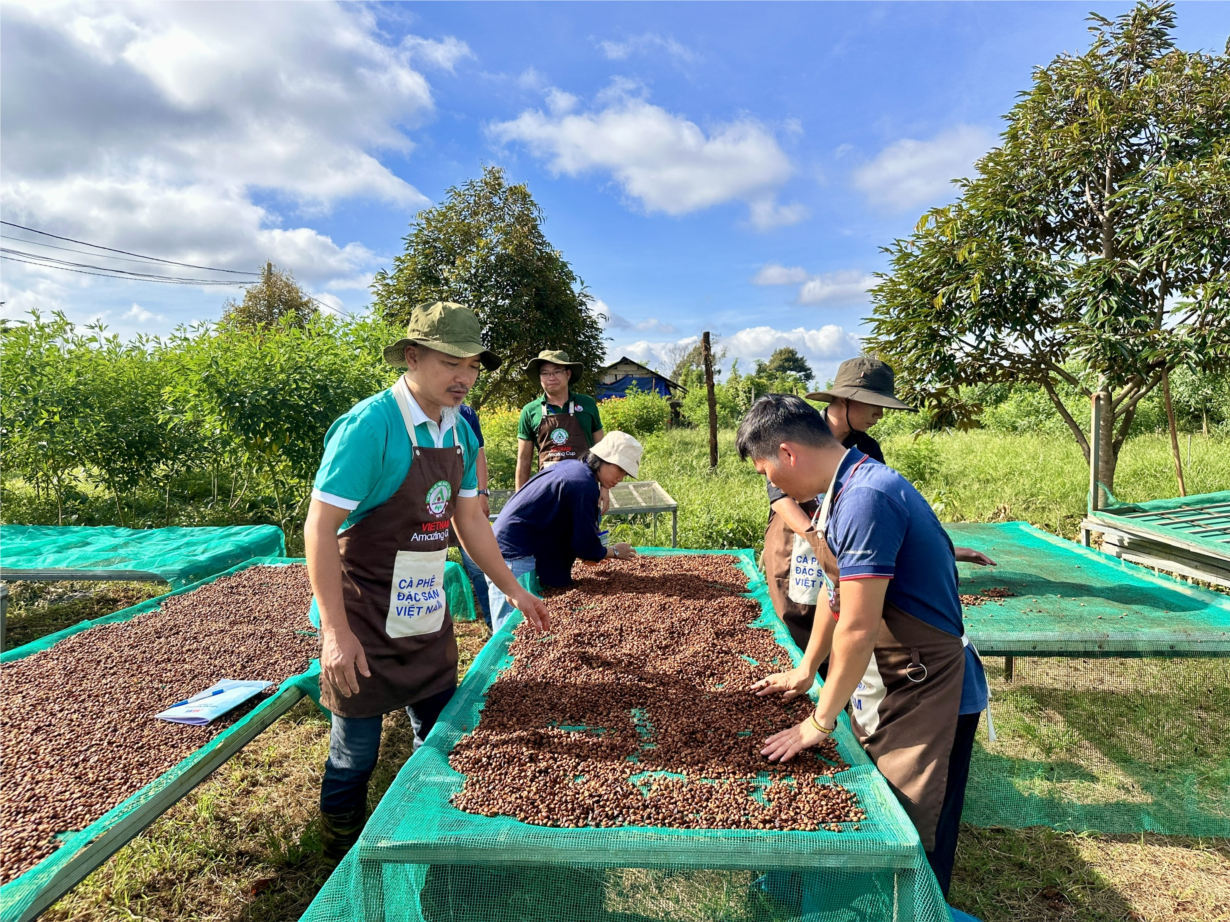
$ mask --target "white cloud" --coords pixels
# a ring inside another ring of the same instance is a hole
[[[873,204],[894,210],[903,210],[955,197],[951,180],[970,174],[976,160],[990,149],[994,142],[992,135],[984,129],[960,124],[928,141],[901,138],[885,148],[871,161],[854,172],[854,185],[865,193]]]
[[[727,362],[738,359],[746,370],[757,359],[767,360],[776,349],[788,346],[797,349],[815,368],[826,368],[831,364],[859,354],[862,348],[859,337],[839,326],[830,324],[814,329],[799,327],[792,330],[780,330],[767,326],[746,328],[728,336],[720,336],[717,348],[727,350]],[[613,345],[607,352],[613,356],[622,354],[646,364],[663,366],[668,360],[668,353],[679,345],[690,346],[699,340],[697,336],[690,336],[671,341],[641,339],[630,343]]]
[[[677,332],[676,328],[672,325],[654,318],[649,318],[643,321],[632,321],[615,312],[602,300],[596,299],[592,306],[594,311],[606,319],[602,321],[603,329],[625,331],[658,332],[668,334]]]
[[[499,143],[521,142],[558,174],[577,176],[592,172],[611,173],[626,194],[639,201],[647,211],[681,215],[733,200],[749,202],[753,223],[765,227],[800,220],[805,214],[799,205],[776,205],[774,193],[794,172],[791,163],[770,131],[751,117],[713,126],[708,132],[687,119],[650,104],[629,81],[616,81],[595,100],[596,106],[588,111],[563,110],[557,103],[549,113],[528,109],[515,119],[489,125],[489,135]]]
[[[677,60],[690,63],[696,60],[697,56],[692,50],[671,37],[664,37],[654,33],[646,33],[621,41],[602,41],[597,44],[608,60],[625,60],[635,54],[646,54],[661,50]]]
[[[753,284],[767,286],[800,285],[794,303],[802,305],[815,305],[829,303],[846,304],[865,301],[866,292],[878,282],[874,275],[856,270],[842,270],[830,273],[812,274],[800,267],[788,267],[778,264],[767,264],[759,270],[752,280]]]
[[[163,316],[141,308],[139,304],[133,303],[131,307],[127,312],[123,314],[123,319],[131,319],[141,323],[146,323],[152,320],[165,320]]]
[[[387,44],[370,9],[358,4],[13,3],[3,5],[4,57],[3,177],[0,196],[8,220],[105,245],[205,265],[250,271],[268,259],[292,269],[301,280],[341,287],[373,267],[374,255],[359,244],[332,241],[302,221],[354,197],[379,200],[403,208],[422,207],[429,200],[377,159],[381,151],[412,152],[410,130],[432,116],[431,86],[415,66],[451,70],[472,52],[461,40],[408,37],[398,45]],[[25,267],[5,280],[7,293],[45,305],[58,294],[37,281],[45,272]]]
[[[794,203],[787,205],[779,205],[774,197],[770,196],[749,202],[749,216],[754,226],[760,230],[768,230],[775,227],[792,225],[801,222],[810,216],[810,211],[800,203]]]
[[[813,276],[803,283],[796,297],[796,304],[811,305],[834,302],[846,303],[865,300],[866,293],[877,281],[873,275],[855,270],[844,270]]]
[[[779,264],[768,264],[760,269],[752,280],[753,284],[764,286],[795,285],[801,284],[811,277],[807,271],[800,267],[786,267]]]

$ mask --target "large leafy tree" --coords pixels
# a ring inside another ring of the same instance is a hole
[[[1141,4],[1115,20],[1091,16],[1092,44],[1082,56],[1063,55],[1034,73],[1033,84],[1008,114],[1001,144],[977,163],[978,177],[961,181],[958,202],[926,213],[911,237],[890,246],[891,268],[873,292],[875,304],[869,348],[895,365],[908,394],[957,422],[967,422],[979,408],[962,402],[960,385],[987,383],[1033,384],[1045,390],[1088,458],[1090,437],[1100,439],[1100,482],[1112,488],[1116,463],[1139,404],[1176,367],[1211,370],[1230,359],[1230,45],[1222,55],[1184,52],[1172,42],[1175,20],[1171,4]],[[1103,401],[1102,431],[1090,435],[1059,399],[1062,383]]]
[[[395,258],[392,270],[378,272],[372,285],[376,307],[385,320],[405,326],[415,306],[442,300],[458,302],[473,308],[483,322],[485,344],[506,360],[499,370],[481,380],[473,396],[476,407],[493,400],[523,401],[537,392],[537,385],[528,381],[521,369],[543,349],[561,349],[585,364],[587,377],[601,364],[605,353],[599,316],[590,307],[592,298],[561,253],[552,247],[542,231],[543,213],[524,184],[509,184],[501,167],[485,167],[482,176],[450,189],[445,202],[420,212],[411,225],[404,254]],[[589,382],[582,380],[573,384],[583,389]]]

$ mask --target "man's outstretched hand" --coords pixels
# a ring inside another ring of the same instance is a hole
[[[546,632],[550,630],[550,612],[544,600],[523,589],[518,595],[508,597],[515,607],[521,611],[537,631]]]

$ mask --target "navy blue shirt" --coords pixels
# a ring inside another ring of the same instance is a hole
[[[531,478],[509,500],[494,523],[494,530],[502,555],[507,559],[534,556],[539,580],[546,586],[560,587],[572,584],[571,571],[576,558],[597,561],[605,558],[606,550],[599,538],[600,504],[600,486],[593,472],[580,460],[565,460],[552,465]]]
[[[826,538],[837,559],[841,580],[889,577],[886,600],[926,623],[958,637],[965,633],[958,589],[956,561],[952,543],[926,499],[898,472],[870,458],[854,469],[865,454],[852,447],[843,458],[830,489],[836,491],[830,511]],[[965,646],[966,662],[960,714],[976,713],[986,708],[987,688],[984,670],[972,647]]]
[[[459,414],[467,423],[476,437],[480,448],[484,447],[484,440],[476,411],[468,405],[463,404],[458,407]]]

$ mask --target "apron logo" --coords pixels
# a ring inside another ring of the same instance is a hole
[[[566,430],[562,428],[555,428],[550,434],[550,439],[555,445],[560,446],[564,445],[568,440],[569,436]]]
[[[451,497],[451,484],[445,480],[441,480],[432,485],[428,491],[426,497],[427,506],[430,512],[437,517],[443,515],[446,509],[448,502]]]

